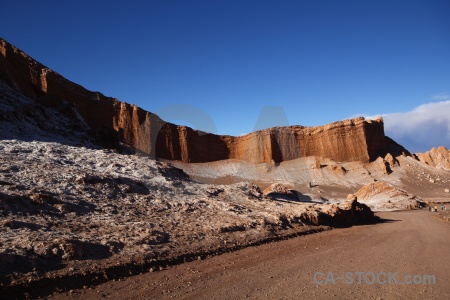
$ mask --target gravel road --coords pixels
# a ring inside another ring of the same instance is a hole
[[[75,299],[171,299],[175,298],[192,299],[332,299],[450,299],[450,223],[436,219],[434,213],[422,211],[387,212],[377,214],[385,221],[375,225],[354,226],[350,228],[338,229],[245,249],[237,252],[225,254],[205,260],[182,264],[163,271],[143,274],[120,281],[112,281],[90,289],[70,291],[70,293],[53,295],[54,299],[70,298]]]

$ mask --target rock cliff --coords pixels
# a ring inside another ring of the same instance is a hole
[[[215,135],[194,130],[187,127],[164,122],[159,117],[136,106],[105,96],[98,92],[92,92],[66,79],[57,73],[34,60],[29,56],[4,40],[0,38],[0,79],[24,95],[43,103],[69,103],[75,107],[95,136],[100,137],[105,140],[119,141],[130,146],[138,152],[155,157],[186,162],[206,162],[227,159],[241,159],[256,163],[275,163],[307,156],[327,157],[336,161],[356,161],[369,162],[392,151],[395,155],[408,152],[384,135],[383,119],[366,120],[362,117],[333,123],[324,126],[314,127],[293,126],[273,128],[255,132],[239,137]]]

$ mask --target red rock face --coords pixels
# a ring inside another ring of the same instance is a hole
[[[368,162],[386,154],[392,147],[393,142],[385,137],[382,118],[367,122],[363,117],[342,121],[319,127],[306,127],[300,126],[278,127],[255,132],[239,137],[206,134],[187,127],[166,123],[157,116],[138,107],[103,95],[97,92],[91,92],[50,70],[4,40],[0,38],[0,79],[30,98],[39,99],[45,98],[54,101],[64,101],[74,104],[94,134],[120,141],[132,147],[137,151],[154,157],[187,162],[206,162],[227,159],[241,159],[256,163],[277,163],[306,156],[315,156],[331,158],[336,161],[357,161]]]
[[[187,162],[202,162],[226,159],[241,159],[256,163],[278,163],[282,161],[294,159],[305,156],[317,156],[330,158],[337,161],[361,161],[366,162],[388,152],[389,144],[384,137],[383,123],[381,119],[373,121],[366,121],[362,118],[356,118],[318,127],[304,127],[300,126],[278,127],[251,133],[242,137],[222,136],[210,134],[202,135],[197,131],[184,127],[169,125],[162,128],[157,140],[156,156],[172,160],[181,160]],[[378,135],[382,136],[373,136],[369,134]]]

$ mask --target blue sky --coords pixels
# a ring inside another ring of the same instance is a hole
[[[0,36],[67,78],[87,88],[161,114],[170,121],[188,124],[221,134],[239,135],[262,127],[287,124],[311,126],[324,124],[358,115],[386,117],[386,133],[414,151],[422,151],[432,146],[450,146],[450,106],[446,104],[450,99],[450,2],[430,0],[418,1],[324,1],[232,1],[188,1],[48,1],[10,1],[2,4],[2,24]],[[209,122],[200,122],[201,117],[194,111],[200,111],[209,118]],[[417,112],[428,115],[415,124]],[[438,123],[433,116],[435,110],[443,115]],[[436,109],[419,109],[424,105],[430,105]],[[426,132],[416,135],[415,128]]]

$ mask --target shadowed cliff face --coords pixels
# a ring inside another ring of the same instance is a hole
[[[71,82],[33,59],[4,40],[0,38],[0,79],[27,97],[38,100],[49,99],[54,102],[65,102],[74,105],[94,135],[107,140],[122,142],[132,147],[138,152],[154,157],[187,162],[206,162],[227,159],[241,159],[256,163],[277,163],[306,156],[317,156],[330,158],[336,161],[359,161],[368,162],[388,153],[395,143],[385,137],[382,119],[367,121],[361,118],[342,121],[319,127],[306,127],[300,126],[278,127],[255,132],[239,137],[214,135],[194,130],[187,127],[166,123],[157,116],[138,107],[103,95],[97,92],[91,92],[76,84]]]

